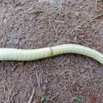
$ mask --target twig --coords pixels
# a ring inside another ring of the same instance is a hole
[[[56,98],[56,97],[60,95],[60,93],[57,94],[50,99],[52,100]]]
[[[101,18],[99,17],[103,16],[103,12],[99,14],[93,18],[93,20],[96,19]]]
[[[103,2],[103,0],[95,0],[98,2]]]
[[[97,0],[95,2],[95,11],[97,11]]]
[[[96,19],[101,18],[99,17],[103,16],[103,12],[94,17],[89,19],[89,18],[83,22],[78,26],[78,28],[82,26],[84,24],[88,22],[90,23],[94,21]]]
[[[52,103],[52,99],[53,100],[58,96],[61,94],[59,93],[53,96],[53,97],[48,100]]]
[[[71,33],[71,34],[75,31],[79,29],[80,27],[87,23],[91,23],[92,22],[96,19],[101,18],[99,17],[103,16],[103,12],[101,13],[96,16],[92,18],[88,18],[75,28],[74,29]]]
[[[77,30],[82,26],[87,23],[88,23],[89,18],[88,18],[80,24],[71,31],[71,34],[75,31]]]
[[[29,100],[28,103],[32,103],[34,98],[35,90],[35,86],[34,88],[31,95]]]

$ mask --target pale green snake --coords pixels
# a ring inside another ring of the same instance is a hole
[[[69,53],[78,54],[84,55],[94,59],[100,63],[103,64],[103,55],[99,52],[95,50],[88,47],[83,46],[75,44],[64,44],[62,45],[55,46],[53,47],[49,47],[37,49],[29,49],[31,50],[22,49],[6,48],[0,48],[0,61],[6,60],[21,61],[26,61],[37,60],[50,57],[56,56],[61,54],[65,54]]]

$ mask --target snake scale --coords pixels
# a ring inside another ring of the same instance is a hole
[[[22,49],[6,48],[0,48],[0,61],[6,60],[13,61],[11,60],[16,61],[28,61],[37,60],[41,59],[55,56],[63,54],[67,54],[70,53],[83,55],[94,59],[100,63],[103,64],[103,54],[102,54],[99,52],[95,50],[88,47],[83,46],[75,44],[65,44],[61,45],[50,47],[35,49]]]

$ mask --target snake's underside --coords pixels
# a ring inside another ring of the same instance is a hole
[[[26,61],[37,60],[50,57],[56,56],[58,55],[71,53],[75,54],[79,54],[87,56],[96,60],[102,64],[103,64],[103,55],[99,52],[95,50],[84,46],[73,44],[64,44],[62,45],[51,47],[36,49],[27,50],[23,49],[19,49],[7,48],[0,48],[0,58],[1,62],[3,60],[8,60],[12,61],[10,60],[17,61]]]

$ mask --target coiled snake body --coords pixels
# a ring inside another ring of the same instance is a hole
[[[19,49],[7,48],[0,48],[0,58],[1,62],[3,60],[8,60],[12,61],[10,60],[19,61],[26,61],[37,60],[45,58],[52,57],[57,55],[70,53],[79,54],[86,56],[87,56],[96,60],[102,64],[103,64],[103,55],[99,52],[95,50],[84,46],[73,44],[64,44],[62,45],[51,47],[36,49],[27,50],[23,49]]]

